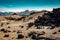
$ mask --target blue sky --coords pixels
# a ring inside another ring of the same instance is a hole
[[[19,11],[28,10],[26,9],[31,10],[44,10],[44,9],[48,10],[52,10],[52,8],[55,8],[60,7],[60,0],[0,0],[0,11]]]

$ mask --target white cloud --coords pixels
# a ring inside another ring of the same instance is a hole
[[[40,8],[36,7],[37,8],[6,8],[2,7],[1,9],[0,7],[0,11],[12,12],[19,12],[27,10],[31,10],[29,11],[34,10],[41,11],[42,10],[46,10],[51,11],[53,9],[51,8],[47,8],[49,7],[45,8],[44,7]]]

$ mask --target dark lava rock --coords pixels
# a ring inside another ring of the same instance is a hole
[[[27,35],[33,39],[36,39],[37,37],[35,32],[31,32]]]
[[[13,30],[13,32],[16,32],[16,30]]]
[[[35,23],[32,22],[28,23],[28,28],[32,27],[34,24]]]
[[[56,8],[55,10],[54,8],[52,12],[44,13],[41,18],[39,15],[38,17],[34,22],[35,27],[44,26],[51,26],[53,24],[56,26],[60,26],[60,20],[59,22],[60,18],[60,8]],[[53,26],[52,29],[54,28]]]
[[[28,34],[29,38],[31,35],[37,34],[35,32],[31,32],[29,33]]]
[[[4,37],[9,37],[9,35],[7,34],[5,34]]]
[[[54,29],[55,27],[56,26],[52,24],[50,29]]]
[[[11,32],[9,29],[8,32]]]
[[[60,30],[57,31],[60,32]]]
[[[19,25],[19,27],[23,28],[24,26]]]
[[[57,32],[52,33],[55,34],[57,34]]]
[[[4,31],[6,29],[2,28],[1,31]]]
[[[9,24],[11,23],[7,23],[5,24]]]
[[[10,26],[7,27],[10,28]]]
[[[20,28],[23,28],[25,26],[19,25]]]
[[[0,30],[5,33],[6,33],[8,32],[9,31],[3,28]]]
[[[28,38],[28,36],[24,36],[27,38]]]
[[[35,32],[31,32],[27,35],[30,37],[32,38],[30,39],[37,40],[55,40],[55,39],[44,37],[39,36],[45,34],[44,30],[43,32],[42,30],[43,34],[40,34]]]
[[[36,39],[37,38],[36,35],[32,35],[31,37],[32,39]]]
[[[17,39],[21,39],[25,37],[21,34],[18,34],[18,35]]]

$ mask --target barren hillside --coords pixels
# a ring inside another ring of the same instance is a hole
[[[57,9],[53,9],[53,11],[51,12],[39,12],[31,13],[30,15],[26,16],[17,15],[5,16],[0,16],[0,40],[60,40],[60,20],[59,22],[60,18],[60,9],[59,8]]]

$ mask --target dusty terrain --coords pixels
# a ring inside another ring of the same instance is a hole
[[[34,27],[36,26],[34,24],[32,27],[28,27],[29,23],[31,23],[33,24],[34,22],[38,17],[39,16],[41,16],[45,13],[47,12],[39,12],[28,16],[21,16],[17,15],[5,16],[0,16],[0,40],[60,40],[60,27],[55,26],[53,29],[50,29],[51,26],[42,26],[44,25],[40,26],[41,28]],[[30,24],[30,25],[31,25],[32,24]],[[43,27],[45,28],[42,28]]]

